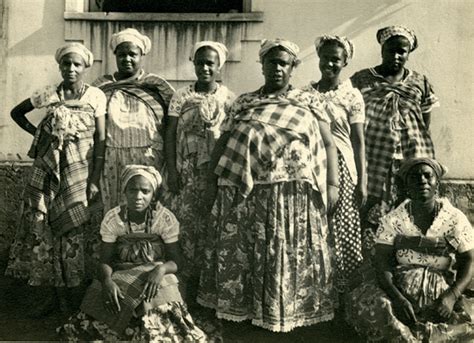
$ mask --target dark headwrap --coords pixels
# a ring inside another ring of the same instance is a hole
[[[430,158],[424,157],[420,157],[418,158],[414,158],[408,159],[403,161],[401,166],[398,172],[398,175],[403,183],[406,184],[406,179],[410,170],[415,166],[421,164],[425,164],[430,166],[435,172],[438,180],[442,178],[447,172],[447,168],[435,160]]]

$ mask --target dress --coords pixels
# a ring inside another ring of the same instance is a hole
[[[474,232],[468,220],[462,212],[452,206],[448,200],[444,198],[439,200],[441,204],[441,209],[426,233],[427,237],[438,237],[443,238],[451,245],[447,253],[441,254],[429,250],[425,252],[417,251],[401,246],[396,247],[396,257],[397,265],[393,271],[393,280],[398,289],[411,301],[420,324],[410,328],[404,324],[395,317],[390,298],[379,288],[375,279],[367,281],[356,288],[349,294],[347,304],[347,320],[360,333],[366,335],[370,341],[411,342],[436,342],[459,341],[471,342],[474,338],[474,323],[471,319],[473,306],[472,299],[468,299],[462,296],[455,305],[453,313],[447,322],[443,323],[430,306],[449,286],[453,281],[452,267],[455,261],[455,252],[462,253],[474,248]],[[377,232],[376,242],[381,244],[395,245],[394,239],[398,235],[413,236],[423,236],[421,230],[413,223],[407,210],[407,205],[410,200],[406,200],[398,207],[381,219],[381,224]]]
[[[217,198],[213,207],[205,252],[205,258],[197,300],[201,305],[215,309],[218,318],[236,321],[251,319],[252,324],[274,331],[287,332],[298,326],[305,326],[332,319],[334,315],[334,302],[329,234],[326,217],[326,155],[315,114],[328,122],[321,109],[314,107],[309,93],[291,87],[287,93],[277,96],[268,96],[259,91],[241,95],[234,103],[224,127],[229,130],[230,137],[215,171],[219,176]]]
[[[392,83],[376,72],[374,68],[368,68],[355,73],[351,78],[353,85],[360,90],[364,98],[366,114],[366,129],[365,133],[368,185],[368,203],[375,206],[369,213],[369,222],[377,225],[379,218],[390,210],[400,202],[397,198],[397,186],[395,180],[395,175],[400,165],[400,160],[418,157],[427,157],[434,158],[435,153],[430,133],[423,120],[423,114],[431,112],[432,108],[439,106],[439,102],[433,91],[432,87],[425,76],[407,69],[402,80]]]
[[[93,277],[99,242],[99,228],[95,224],[97,217],[102,215],[102,211],[97,212],[91,211],[87,199],[86,191],[89,176],[92,171],[95,124],[95,118],[105,115],[106,98],[102,91],[97,88],[84,84],[79,100],[64,100],[61,86],[49,86],[34,93],[30,100],[35,108],[46,108],[47,114],[38,126],[28,155],[34,159],[30,179],[25,187],[16,236],[11,248],[9,261],[6,274],[27,280],[30,285],[37,286],[75,287],[87,278]]]
[[[337,287],[339,291],[343,292],[351,273],[359,267],[363,259],[362,250],[361,231],[358,206],[355,196],[355,188],[357,184],[357,172],[351,140],[351,124],[365,123],[364,101],[360,92],[352,86],[349,79],[339,85],[337,89],[322,93],[314,88],[315,81],[302,89],[313,94],[319,102],[320,101],[331,121],[331,130],[338,152],[339,192],[339,198],[332,221],[330,225],[333,232],[335,241],[336,273]]]
[[[101,235],[104,242],[117,244],[117,251],[118,261],[114,264],[112,278],[120,288],[125,299],[121,300],[121,310],[119,314],[115,315],[109,313],[102,307],[101,290],[101,283],[95,280],[86,293],[81,306],[81,312],[69,318],[68,322],[57,330],[63,340],[73,341],[94,340],[116,341],[121,340],[131,341],[174,342],[202,342],[206,341],[206,335],[194,323],[181,297],[178,287],[178,280],[174,274],[169,274],[164,277],[157,295],[151,302],[145,302],[141,296],[148,272],[163,262],[164,243],[173,243],[178,240],[179,224],[173,214],[158,202],[151,214],[151,225],[146,222],[142,225],[131,224],[121,212],[126,212],[125,207],[116,207],[109,211],[104,218],[101,228]]]
[[[176,142],[176,166],[180,177],[181,187],[179,195],[168,193],[164,201],[177,217],[180,223],[181,233],[180,241],[186,262],[184,273],[188,276],[192,274],[199,275],[202,263],[203,243],[206,238],[207,218],[202,215],[202,203],[206,190],[206,179],[209,160],[216,141],[220,137],[222,124],[235,97],[233,93],[226,87],[218,84],[216,91],[209,94],[195,92],[193,84],[178,90],[171,100],[168,116],[178,118]]]
[[[163,134],[162,129],[164,117],[174,90],[168,82],[154,74],[149,74],[142,71],[138,76],[118,81],[111,75],[105,75],[96,80],[93,84],[103,90],[107,97],[107,123],[106,152],[103,173],[101,181],[101,190],[105,211],[117,206],[121,200],[121,192],[120,177],[123,167],[129,164],[136,164],[154,166],[161,174],[164,161],[163,154]]]

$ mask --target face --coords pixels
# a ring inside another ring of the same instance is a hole
[[[408,59],[410,51],[410,45],[409,40],[402,36],[395,36],[390,38],[383,44],[382,49],[382,64],[388,69],[396,72],[402,70],[405,64]]]
[[[128,183],[125,189],[125,193],[127,205],[129,211],[138,212],[140,213],[146,210],[150,204],[152,200],[154,195],[154,191],[151,183],[144,177],[140,175],[136,175]]]
[[[115,51],[116,63],[119,73],[125,76],[131,76],[136,74],[142,67],[142,52],[140,48],[134,44],[129,42],[125,42],[118,45]]]
[[[438,180],[435,172],[429,165],[423,164],[419,164],[410,169],[407,175],[406,180],[406,185],[408,193],[411,199],[416,200],[429,200],[433,198],[436,192],[438,184]]]
[[[344,49],[337,44],[329,42],[322,46],[319,52],[319,68],[321,72],[323,78],[332,79],[338,77],[343,67],[347,65],[346,61],[346,57]]]
[[[204,83],[210,83],[215,81],[219,71],[219,58],[218,54],[215,50],[208,48],[203,47],[199,49],[196,53],[194,59],[194,65],[195,73],[197,77],[199,82]]]
[[[83,75],[85,70],[85,64],[83,58],[79,55],[75,53],[70,53],[63,56],[60,61],[59,66],[60,71],[64,82],[69,83],[76,83],[82,80]]]
[[[262,69],[265,80],[265,86],[270,90],[278,90],[282,89],[288,85],[291,77],[292,72],[294,68],[294,57],[290,54],[284,50],[280,49],[277,47],[271,49],[263,58]]]

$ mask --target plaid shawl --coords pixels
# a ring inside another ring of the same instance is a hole
[[[399,82],[390,83],[370,69],[356,73],[351,79],[356,87],[360,89],[365,101],[366,119],[366,128],[365,137],[368,180],[368,194],[379,198],[383,197],[384,187],[396,149],[397,145],[401,145],[403,160],[415,157],[427,157],[434,158],[434,148],[430,133],[424,123],[422,114],[431,110],[437,103],[437,98],[431,93],[431,89],[424,76],[411,71],[405,79]]]
[[[256,92],[253,101],[244,100],[239,112],[233,118],[234,125],[230,132],[231,136],[215,170],[216,174],[238,187],[244,197],[248,196],[257,180],[261,181],[259,171],[266,165],[269,169],[275,159],[279,158],[283,149],[294,140],[298,140],[311,150],[311,166],[312,176],[303,180],[311,183],[314,189],[320,192],[325,202],[326,198],[326,154],[323,141],[320,135],[318,121],[308,105],[290,97],[260,98]],[[264,180],[263,183],[270,183],[290,181],[294,180],[289,174],[277,180]]]
[[[24,200],[27,205],[48,215],[53,234],[59,236],[87,222],[90,217],[86,193],[88,178],[92,168],[92,164],[95,126],[94,109],[88,104],[83,104],[77,101],[64,101],[48,108],[48,114],[42,121],[36,131],[34,139],[28,155],[34,159],[30,178],[24,193]],[[68,109],[67,115],[74,116],[84,129],[75,137],[70,137],[62,143],[53,134],[54,110],[59,107]]]

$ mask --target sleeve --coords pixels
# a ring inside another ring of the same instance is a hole
[[[182,89],[180,89],[173,95],[170,101],[168,112],[168,116],[173,117],[180,117],[184,98],[184,93]]]
[[[398,233],[397,232],[391,215],[390,214],[381,218],[379,227],[378,228],[376,233],[375,242],[379,244],[392,245],[394,245],[394,240]]]
[[[121,229],[124,229],[122,222],[117,220],[118,215],[117,212],[117,208],[113,208],[107,213],[102,221],[100,230],[100,234],[103,242],[108,243],[115,243],[118,237],[123,234]]]
[[[56,91],[58,87],[54,85],[50,85],[35,91],[32,95],[31,94],[30,100],[34,108],[38,108],[37,109],[45,107],[56,102],[59,102],[59,97]]]
[[[353,91],[353,95],[352,99],[349,113],[349,117],[348,119],[350,124],[364,123],[365,121],[365,106],[364,102],[363,97],[359,90],[354,88]]]
[[[160,214],[155,220],[152,228],[152,232],[156,234],[160,235],[164,242],[165,243],[174,243],[178,241],[179,231],[179,222],[171,211],[163,207],[163,211]]]
[[[107,99],[103,91],[98,88],[94,87],[94,105],[95,111],[94,116],[97,117],[105,116],[106,112]]]
[[[432,86],[425,76],[423,76],[424,88],[423,96],[421,102],[421,107],[422,113],[430,113],[433,108],[438,107],[440,106],[438,97],[435,94]]]
[[[454,228],[454,237],[458,243],[457,252],[462,253],[474,249],[474,231],[469,221],[465,215],[460,211],[456,209],[457,213],[455,217]]]

